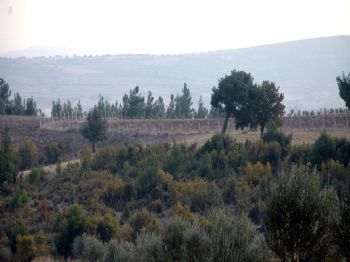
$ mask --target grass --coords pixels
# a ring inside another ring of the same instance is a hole
[[[313,143],[319,136],[322,130],[304,130],[294,129],[288,130],[284,131],[288,134],[292,134],[293,136],[292,144],[296,145],[297,144],[309,143]],[[254,131],[238,130],[229,133],[230,136],[235,139],[239,142],[245,142],[246,140],[255,141],[260,140],[260,132]],[[197,134],[189,136],[184,138],[181,138],[177,141],[184,142],[189,144],[194,143],[202,144],[212,137],[213,133],[206,133],[204,134]],[[350,130],[327,130],[326,132],[335,137],[345,137],[350,141]]]

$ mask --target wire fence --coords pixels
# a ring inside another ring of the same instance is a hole
[[[222,129],[224,122],[224,118],[198,119],[127,119],[119,118],[119,116],[108,112],[102,112],[102,116],[107,122],[108,131],[147,133],[199,133],[218,132]],[[286,131],[295,129],[310,130],[327,130],[350,129],[350,113],[343,113],[341,114],[337,114],[310,116],[291,116],[283,117],[283,124],[281,129]],[[85,121],[87,116],[83,114],[63,114],[63,116],[40,118],[40,128],[45,129],[59,130],[80,129]],[[233,118],[230,118],[228,124],[227,131],[230,132],[235,130],[235,123]]]

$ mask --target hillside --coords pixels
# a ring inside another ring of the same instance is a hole
[[[331,37],[311,39],[240,49],[191,54],[175,55],[121,55],[58,57],[16,58],[0,58],[0,76],[8,82],[13,91],[18,91],[25,97],[34,96],[40,107],[47,111],[51,108],[51,102],[55,97],[68,98],[74,101],[81,99],[83,106],[89,106],[95,102],[99,93],[111,100],[121,100],[122,95],[138,84],[144,94],[150,89],[156,97],[160,95],[164,97],[167,104],[170,93],[179,93],[185,81],[189,84],[195,103],[202,94],[205,102],[209,107],[211,88],[217,84],[217,80],[234,69],[250,71],[258,82],[267,79],[275,81],[285,94],[285,103],[288,108],[298,108],[313,109],[321,107],[340,107],[345,106],[339,97],[335,77],[344,71],[348,72],[350,68],[350,36],[335,36]]]

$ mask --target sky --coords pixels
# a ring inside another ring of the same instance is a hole
[[[90,54],[94,55],[136,53],[169,54],[187,53],[239,48],[301,39],[337,35],[350,35],[350,0],[246,0],[242,1],[228,0],[216,0],[210,1],[200,0],[86,0],[0,0],[0,54],[15,50],[25,49],[35,46],[46,46],[75,51],[78,54]]]

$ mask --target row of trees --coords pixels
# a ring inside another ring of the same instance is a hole
[[[8,84],[4,79],[0,78],[0,115],[19,115],[36,116],[41,113],[40,109],[38,109],[36,103],[32,97],[26,99],[21,97],[20,93],[15,93],[13,97],[13,99],[11,99],[11,91]]]
[[[138,86],[130,90],[128,94],[124,94],[121,105],[117,103],[119,102],[111,103],[102,96],[100,94],[97,104],[95,105],[103,115],[129,119],[139,119],[180,118],[197,118],[216,117],[220,114],[213,107],[210,112],[205,106],[201,96],[198,102],[198,107],[197,112],[193,107],[192,97],[189,89],[185,83],[181,93],[175,96],[171,94],[168,106],[166,106],[163,97],[155,98],[150,90],[145,98],[141,93]],[[51,114],[53,117],[68,116],[81,116],[85,114],[79,100],[74,107],[69,99],[63,103],[59,99],[52,102],[52,107]]]

